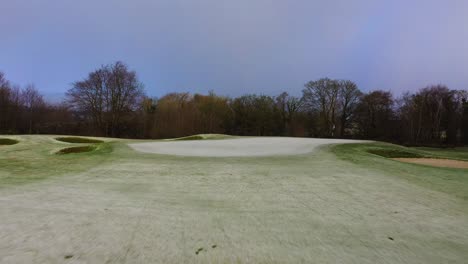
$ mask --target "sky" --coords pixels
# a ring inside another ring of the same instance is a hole
[[[87,74],[105,64],[122,61],[135,71],[150,96],[161,96],[170,92],[206,93],[211,90],[220,95],[237,96],[249,93],[273,95],[286,91],[294,95],[300,95],[305,83],[323,77],[353,80],[363,92],[382,88],[397,94],[407,91],[414,91],[431,84],[444,84],[453,89],[468,89],[468,1],[464,0],[262,0],[68,0],[0,0],[0,69],[10,81],[23,86],[32,82],[47,98],[60,97],[70,88],[73,82],[86,78]]]

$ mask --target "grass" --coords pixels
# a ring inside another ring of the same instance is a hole
[[[418,153],[396,149],[384,148],[378,148],[374,149],[370,149],[366,152],[387,158],[423,158],[424,156]]]
[[[452,158],[461,157],[453,153],[447,154],[446,150],[438,149],[434,149],[408,148],[396,145],[385,143],[371,143],[369,144],[357,144],[339,145],[332,148],[332,152],[336,154],[340,159],[351,162],[357,166],[364,167],[370,170],[375,170],[377,174],[387,175],[390,177],[396,177],[412,183],[422,187],[452,195],[458,198],[468,201],[468,182],[467,171],[463,169],[433,167],[422,165],[398,162],[388,158]]]
[[[431,153],[434,155],[451,159],[464,160],[468,160],[468,147],[447,148],[434,148],[420,147],[416,147],[418,148],[413,148],[424,153]]]
[[[203,140],[204,138],[203,136],[199,135],[195,135],[191,136],[184,137],[173,139],[175,141],[192,140]]]
[[[71,147],[62,149],[57,152],[57,154],[69,154],[78,153],[89,152],[94,150],[97,148],[94,146],[80,146],[78,147]]]
[[[101,140],[92,139],[88,138],[78,137],[58,137],[54,139],[62,142],[71,143],[103,143],[103,141]]]
[[[468,181],[466,170],[438,168],[402,163],[383,157],[403,152],[432,157],[463,156],[463,152],[413,148],[381,143],[350,144],[322,147],[318,152],[294,156],[206,158],[157,155],[136,152],[126,144],[133,141],[107,139],[92,151],[71,155],[55,155],[64,145],[54,140],[54,136],[32,136],[17,136],[21,143],[0,149],[0,213],[1,217],[0,262],[59,263],[67,258],[89,263],[311,263],[378,263],[384,260],[394,263],[464,263],[468,257]],[[379,150],[379,156],[369,150]]]
[[[0,190],[14,186],[35,183],[67,174],[81,172],[103,163],[108,159],[113,150],[113,142],[108,142],[102,143],[93,151],[82,153],[79,155],[55,155],[64,146],[56,141],[50,136],[20,136],[21,144],[16,144],[9,147],[0,149]]]
[[[19,141],[17,140],[5,138],[0,138],[0,145],[13,145],[19,143]]]
[[[233,136],[221,134],[197,134],[199,135],[194,135],[183,137],[176,138],[172,139],[168,139],[168,140],[175,141],[194,140],[216,140],[225,139],[236,138]]]

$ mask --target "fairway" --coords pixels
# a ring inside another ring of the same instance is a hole
[[[88,143],[70,143],[56,140],[57,136],[25,136],[0,136],[19,141],[13,145],[0,145],[0,263],[466,263],[468,256],[468,169],[442,168],[401,162],[373,154],[371,150],[396,150],[431,157],[466,159],[466,149],[460,152],[445,150],[405,148],[385,143],[344,140],[283,138],[230,138],[223,140],[145,141],[102,138],[98,141],[75,141]],[[58,154],[62,149],[87,146],[89,152]]]

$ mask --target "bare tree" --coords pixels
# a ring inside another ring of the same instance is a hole
[[[319,124],[322,136],[335,136],[336,122],[336,116],[338,112],[338,102],[340,90],[340,86],[339,81],[327,78],[323,78],[316,81],[311,81],[306,84],[303,93],[303,99],[305,104],[313,111],[317,111],[319,114]]]
[[[67,93],[68,101],[71,105],[85,116],[90,116],[96,128],[105,134],[106,134],[104,123],[104,115],[105,107],[104,103],[105,83],[105,74],[103,69],[101,68],[89,74],[87,79],[73,83],[73,88],[69,89]]]
[[[115,137],[118,133],[117,129],[120,123],[122,118],[126,113],[134,111],[139,107],[144,95],[143,86],[138,80],[135,71],[129,71],[127,66],[121,62],[116,62],[115,64],[108,66],[106,82],[106,101],[107,111],[110,115],[109,119],[110,123],[111,135]]]
[[[462,116],[461,120],[462,124],[461,126],[462,136],[462,141],[464,145],[468,145],[468,99],[467,101],[468,96],[462,98]]]
[[[10,99],[10,95],[11,91],[9,82],[5,77],[3,72],[0,72],[0,131],[6,131],[9,126],[7,122],[7,117],[9,110]]]
[[[357,114],[356,119],[361,134],[364,138],[375,139],[381,139],[390,138],[393,126],[392,119],[394,114],[393,109],[394,102],[392,94],[389,92],[378,90],[364,95],[357,106],[356,113]]]
[[[33,133],[33,127],[34,123],[40,116],[40,112],[39,110],[45,106],[45,103],[42,96],[35,87],[34,84],[28,84],[25,89],[21,91],[21,95],[20,96],[22,104],[27,112],[28,128],[28,133],[31,134]]]
[[[416,127],[415,142],[440,141],[442,134],[445,130],[443,127],[443,121],[447,114],[447,100],[451,100],[450,97],[452,97],[450,90],[447,87],[440,85],[429,86],[421,90],[413,96],[413,107],[417,114],[416,119]]]
[[[69,101],[75,108],[84,113],[90,115],[95,126],[105,135],[118,136],[120,132],[120,127],[122,119],[125,115],[134,111],[139,107],[144,95],[143,86],[138,80],[135,71],[130,71],[124,63],[120,62],[104,66],[99,69],[89,74],[87,79],[74,83],[72,88],[66,93]]]
[[[340,135],[341,137],[345,136],[345,130],[348,126],[348,125],[361,96],[362,96],[362,92],[360,91],[355,83],[349,80],[340,80],[340,91],[339,95],[341,104],[340,130]]]
[[[138,80],[134,71],[130,71],[121,61],[113,64],[103,66],[89,74],[84,80],[75,82],[67,94],[67,101],[59,105],[50,105],[45,103],[34,85],[29,85],[23,89],[10,83],[0,71],[0,133],[53,133],[119,136],[142,138],[176,137],[202,133],[224,133],[242,135],[275,136],[306,136],[339,137],[350,136],[389,141],[412,145],[455,145],[468,142],[468,91],[449,90],[445,85],[432,85],[413,93],[408,92],[396,101],[390,92],[376,90],[363,95],[353,81],[324,78],[306,83],[302,98],[292,96],[285,92],[275,97],[263,95],[250,94],[234,98],[218,96],[212,91],[207,95],[184,93],[174,93],[163,96],[159,99],[144,97],[142,86]]]
[[[20,90],[19,86],[13,85],[7,80],[2,72],[0,72],[0,132],[13,133],[17,132],[17,124],[19,121],[21,110],[20,94]]]
[[[2,72],[0,72],[0,89],[4,89],[8,87],[9,87],[9,82],[5,77],[4,73]]]
[[[293,135],[293,129],[294,123],[296,119],[297,114],[301,111],[303,104],[303,99],[299,98],[289,95],[286,91],[277,96],[276,99],[276,105],[279,110],[281,117],[283,134],[289,136]]]
[[[224,97],[218,96],[211,90],[208,95],[204,95],[196,94],[193,98],[194,103],[199,113],[198,122],[200,126],[199,129],[203,133],[224,133],[226,124],[224,120],[228,118],[231,111],[228,105],[228,99]]]

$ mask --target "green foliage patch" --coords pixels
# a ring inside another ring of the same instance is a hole
[[[54,139],[56,139],[56,140],[69,143],[101,143],[104,141],[99,140],[86,138],[78,137],[59,137]]]
[[[0,145],[13,145],[19,143],[19,141],[11,139],[5,138],[0,138]]]

